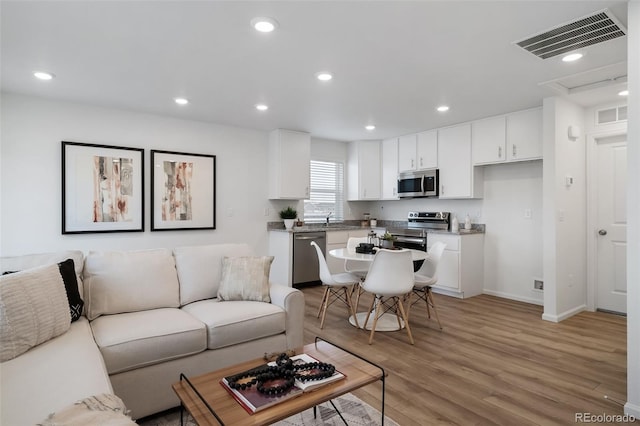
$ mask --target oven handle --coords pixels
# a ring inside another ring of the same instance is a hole
[[[422,245],[426,245],[426,242],[424,238],[412,237],[396,236],[396,240],[397,242],[401,242],[412,243]]]

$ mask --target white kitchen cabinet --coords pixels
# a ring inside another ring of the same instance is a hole
[[[282,129],[275,129],[269,135],[268,161],[269,173],[269,199],[308,199],[310,184],[310,135],[306,133]]]
[[[540,159],[542,155],[542,111],[540,107],[528,110],[522,111],[476,121],[472,123],[472,159],[474,165],[481,165]]]
[[[399,172],[405,172],[419,170],[433,169],[438,167],[438,161],[437,130],[432,130],[414,134],[402,136],[398,138],[398,156]]]
[[[518,161],[542,159],[542,108],[535,108],[506,115],[506,148],[507,161]]]
[[[355,141],[349,142],[347,173],[348,178],[347,185],[347,196],[349,201],[366,200],[376,200],[380,198],[381,194],[381,178],[380,141],[368,141]]]
[[[390,138],[382,141],[381,146],[381,199],[389,200],[398,199],[397,187],[398,173],[398,138]]]
[[[398,137],[398,168],[399,172],[413,171],[417,169],[416,159],[417,141],[417,134],[411,134]]]
[[[326,231],[326,258],[328,267],[332,274],[341,273],[345,272],[345,260],[336,258],[330,255],[329,256],[329,251],[335,249],[346,248],[347,246],[348,239],[352,237],[359,238],[368,236],[369,229],[364,229],[360,230],[336,231]]]
[[[483,258],[484,246],[484,234],[479,233],[462,235],[451,234],[429,233],[427,237],[428,248],[436,242],[440,241],[446,244],[437,272],[438,278],[437,284],[433,286],[433,292],[460,298],[466,298],[482,294],[484,286],[484,262]]]
[[[482,168],[472,166],[471,159],[471,127],[470,123],[444,128],[438,130],[438,156],[439,178],[439,198],[444,199],[471,198],[481,198],[483,187],[483,172]]]
[[[437,129],[423,132],[417,134],[417,157],[416,161],[418,169],[434,169],[438,167],[438,134]]]
[[[472,151],[472,155],[473,165],[493,164],[494,163],[504,162],[506,158],[506,116],[501,116],[475,121],[471,123]]]

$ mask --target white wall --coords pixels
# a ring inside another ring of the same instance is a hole
[[[551,321],[560,321],[586,308],[586,290],[587,286],[586,269],[586,152],[584,137],[571,141],[568,136],[568,127],[574,124],[584,129],[584,109],[561,97],[545,98],[543,105],[543,153],[544,157],[543,178],[543,219],[544,227],[543,258],[545,286],[543,319]],[[570,186],[565,185],[565,176],[574,177],[574,184]]]
[[[630,93],[628,104],[629,121],[628,126],[628,207],[627,282],[628,287],[627,300],[627,402],[625,406],[625,412],[640,419],[640,261],[640,199],[640,71],[640,2],[629,1],[628,6],[628,86]]]
[[[2,206],[0,252],[2,256],[67,249],[136,249],[230,242],[246,242],[255,247],[257,253],[267,253],[266,221],[278,219],[277,211],[267,199],[267,134],[263,132],[112,109],[101,108],[10,94],[2,94],[1,140],[0,159],[1,170],[0,199]],[[101,234],[61,235],[61,144],[62,140],[70,141],[145,148],[145,232]],[[150,149],[212,154],[217,156],[217,182],[216,189],[217,217],[215,230],[149,232],[150,180],[149,167]],[[264,217],[264,208],[270,208],[270,217]]]

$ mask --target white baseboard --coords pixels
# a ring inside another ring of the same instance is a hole
[[[640,419],[640,405],[634,404],[627,402],[624,407],[624,413],[628,415],[634,416],[636,419]]]
[[[543,306],[543,301],[534,298],[530,298],[522,296],[509,293],[491,290],[483,289],[483,293],[489,295],[518,301]]]
[[[554,315],[545,313],[542,315],[542,319],[547,321],[554,322],[559,322],[564,320],[582,311],[587,310],[587,306],[583,304],[557,315]]]

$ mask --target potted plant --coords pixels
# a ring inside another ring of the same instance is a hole
[[[297,217],[297,211],[293,208],[291,206],[287,206],[286,208],[281,210],[279,214],[282,220],[283,219],[284,220],[285,228],[288,230],[292,229],[294,222],[294,221]]]
[[[392,234],[387,231],[382,235],[381,240],[381,248],[383,248],[392,249],[394,246],[394,242],[396,238]]]

